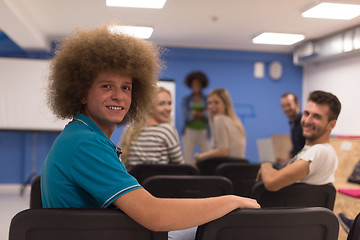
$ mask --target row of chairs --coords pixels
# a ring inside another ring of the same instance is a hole
[[[102,238],[113,239],[167,239],[167,232],[153,232],[136,223],[121,211],[110,209],[42,209],[40,183],[40,176],[32,182],[30,202],[30,209],[19,213],[12,219],[9,236],[9,240],[46,239],[75,239],[98,239]],[[338,234],[338,222],[333,213],[322,207],[294,209],[281,208],[250,210],[237,210],[219,219],[199,227],[197,234],[197,239],[213,239],[214,235],[219,237],[215,239],[231,239],[240,236],[245,239],[261,239],[265,238],[272,239],[322,239],[336,239]],[[233,166],[237,165],[241,168],[252,165],[245,161],[241,162],[231,160],[221,166],[214,161],[211,167],[201,173],[199,169],[189,165],[153,166],[147,166],[146,171],[142,172],[141,167],[132,169],[131,174],[135,175],[146,189],[158,197],[208,197],[234,193],[233,181],[240,172]],[[203,176],[223,173],[231,177],[217,176]],[[289,199],[288,196],[282,195],[279,200]],[[260,191],[265,190],[262,184],[258,183]],[[257,201],[264,206],[261,199],[262,193]],[[270,199],[279,203],[272,195]],[[233,169],[237,174],[232,173],[234,178],[230,176]],[[292,192],[303,194],[296,189]],[[290,204],[282,204],[281,207],[286,207]],[[309,225],[303,225],[304,221]],[[302,222],[301,227],[297,224]],[[255,176],[259,168],[255,171]],[[309,206],[314,205],[310,202]],[[247,192],[251,192],[248,188]],[[293,202],[290,206],[294,206]]]
[[[142,184],[146,178],[156,175],[197,175],[210,176],[214,175],[223,176],[231,180],[233,184],[234,194],[241,196],[250,196],[250,192],[255,182],[256,176],[260,166],[260,164],[250,164],[248,160],[244,159],[228,158],[210,158],[201,160],[197,163],[196,167],[192,165],[188,164],[174,165],[176,164],[165,164],[161,165],[157,164],[140,164],[133,167],[128,171],[132,175]]]
[[[153,232],[141,226],[119,210],[113,209],[27,209],[17,214],[12,220],[10,225],[9,240],[61,240],[65,239],[70,240],[77,240],[81,239],[92,240],[101,240],[105,239],[110,240],[116,239],[139,240],[163,240],[168,239],[168,232]],[[223,217],[198,227],[196,236],[196,240],[218,240],[241,239],[261,240],[265,239],[288,240],[301,240],[305,239],[310,240],[337,240],[338,236],[339,226],[337,219],[333,212],[325,208],[317,207],[312,208],[272,209],[239,209],[234,211]]]
[[[221,176],[200,176],[196,175],[192,176],[178,175],[158,175],[147,178],[141,185],[156,197],[171,198],[195,198],[212,197],[230,194],[233,194],[233,183],[228,179]],[[331,184],[317,186],[301,183],[297,183],[275,192],[267,191],[262,182],[258,182],[254,186],[251,192],[250,196],[258,201],[262,208],[277,207],[324,207],[333,210],[336,193],[335,187]],[[34,209],[38,208],[42,208],[40,184],[40,178],[39,176],[32,182],[30,202],[30,208]]]
[[[39,240],[52,239],[66,239],[71,240],[86,239],[90,240],[101,239],[151,239],[156,240],[167,239],[167,232],[153,232],[143,227],[131,219],[124,213],[119,210],[112,209],[33,209],[41,206],[40,189],[40,177],[37,177],[32,184],[30,199],[30,208],[19,213],[13,218],[10,225],[9,240],[28,240],[35,239]],[[279,208],[257,209],[242,209],[236,210],[221,218],[198,227],[196,240],[210,240],[215,239],[219,240],[232,239],[276,239],[281,240],[286,239],[335,240],[338,236],[339,226],[338,221],[333,212],[328,209],[320,207],[313,207],[309,208]]]
[[[218,175],[217,168],[221,165],[225,163],[240,164],[244,164],[248,165],[250,162],[246,159],[242,158],[223,157],[211,158],[202,159],[197,162],[195,166],[188,164],[140,164],[133,166],[129,169],[129,173],[135,177],[141,184],[143,180],[149,176],[153,176],[155,171],[158,175],[162,174],[173,175]],[[258,163],[254,165],[260,166]]]
[[[333,211],[336,194],[336,190],[333,184],[329,184],[317,186],[299,183],[286,187],[276,192],[271,192],[266,190],[262,182],[255,183],[256,176],[260,166],[259,164],[252,164],[244,162],[235,161],[223,163],[216,162],[218,166],[215,168],[215,161],[211,160],[212,169],[216,168],[211,174],[205,175],[200,175],[199,170],[194,166],[185,164],[181,165],[166,164],[168,165],[145,164],[137,165],[129,171],[149,192],[158,197],[194,197],[215,196],[227,194],[235,194],[241,196],[250,197],[258,200],[262,207],[308,207],[319,206],[328,208]]]
[[[143,183],[143,187],[149,191],[153,195],[157,197],[170,198],[196,198],[220,196],[222,195],[233,194],[233,183],[228,179],[221,176],[175,176],[158,175],[158,176],[148,177]],[[258,182],[253,187],[250,194],[250,197],[256,199],[263,208],[276,207],[325,207],[332,211],[333,209],[336,195],[336,190],[332,183],[321,185],[310,185],[303,183],[296,183],[275,192],[267,191],[262,182]]]

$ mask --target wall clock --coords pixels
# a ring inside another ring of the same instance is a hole
[[[281,78],[282,74],[282,65],[281,63],[277,61],[274,61],[270,63],[269,70],[269,74],[271,79],[275,80],[279,80]]]

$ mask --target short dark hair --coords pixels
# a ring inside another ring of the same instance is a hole
[[[192,88],[191,87],[193,80],[197,79],[201,82],[202,88],[203,88],[207,87],[209,81],[207,77],[203,72],[199,71],[195,71],[188,74],[185,79],[185,83],[188,87]]]
[[[293,96],[295,104],[296,102],[296,105],[299,101],[298,97],[293,93],[291,92],[286,92],[282,94],[281,98],[284,98],[289,96]]]
[[[317,90],[319,91],[314,91],[310,93],[308,100],[321,105],[328,105],[330,109],[330,114],[329,112],[328,119],[329,121],[337,119],[340,113],[341,109],[341,104],[337,97],[331,93]]]

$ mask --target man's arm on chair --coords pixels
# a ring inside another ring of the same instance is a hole
[[[310,161],[298,160],[293,163],[279,170],[274,169],[271,163],[262,163],[260,170],[258,180],[262,180],[266,189],[270,191],[277,191],[302,179],[308,175],[309,171]]]

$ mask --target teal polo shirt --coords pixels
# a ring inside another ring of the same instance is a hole
[[[126,168],[117,155],[117,149],[115,144],[111,142],[100,128],[89,118],[79,113],[64,129],[55,141],[44,163],[41,176],[42,203],[44,208],[106,208],[119,197],[133,190],[141,188],[136,179],[126,172]]]

